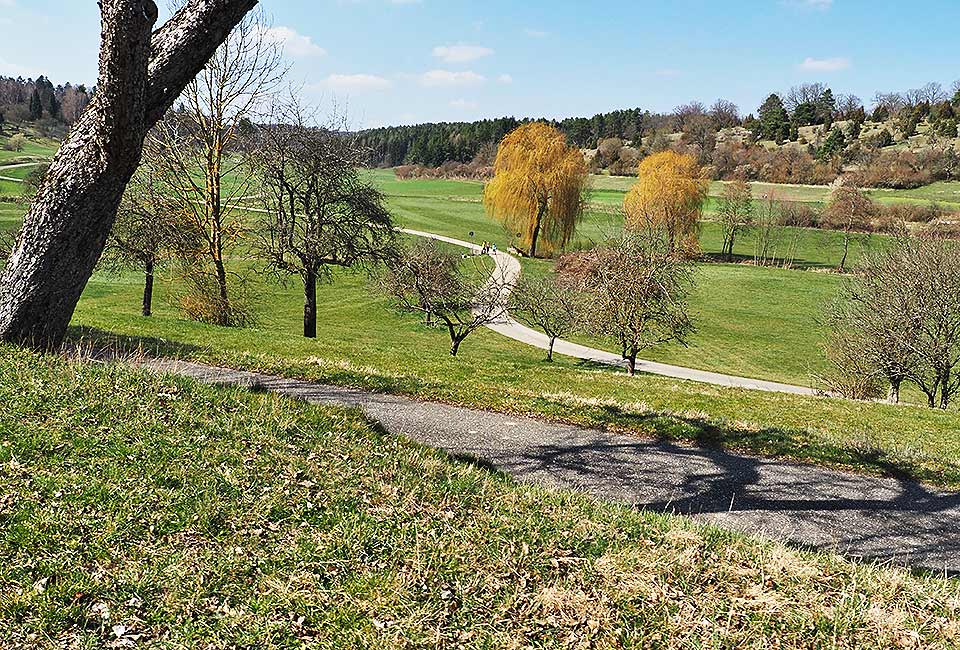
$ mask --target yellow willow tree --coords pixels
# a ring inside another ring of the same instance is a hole
[[[638,167],[638,181],[625,197],[626,227],[631,230],[659,230],[664,232],[672,249],[693,253],[697,250],[697,231],[708,186],[701,169],[694,157],[670,151],[665,151],[648,156]]]
[[[495,177],[484,189],[484,204],[489,215],[501,222],[508,231],[518,235],[518,248],[525,250],[529,256],[536,257],[538,250],[549,253],[563,247],[571,240],[583,209],[583,192],[587,176],[587,168],[580,150],[567,145],[565,137],[560,131],[543,122],[534,122],[519,127],[504,137],[499,146],[494,168]]]

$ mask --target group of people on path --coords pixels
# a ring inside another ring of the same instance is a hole
[[[481,247],[481,254],[486,255],[497,252],[497,247],[495,243],[491,243],[484,240]]]

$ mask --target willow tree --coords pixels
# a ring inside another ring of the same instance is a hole
[[[638,181],[625,197],[626,227],[631,230],[665,232],[671,250],[694,251],[697,247],[696,241],[702,210],[702,205],[707,193],[708,184],[695,157],[670,151],[664,151],[647,157],[638,167]]]
[[[587,169],[581,152],[576,148],[567,145],[565,137],[560,131],[543,122],[534,122],[519,127],[504,137],[499,146],[494,168],[494,178],[484,189],[484,204],[489,215],[500,221],[510,233],[518,233],[518,248],[535,258],[539,249],[548,253],[563,247],[571,240],[583,209],[583,193],[587,176]]]

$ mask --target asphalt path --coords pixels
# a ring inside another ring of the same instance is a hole
[[[954,574],[960,571],[960,494],[937,491],[906,479],[874,477],[738,454],[721,449],[695,447],[444,404],[174,360],[145,360],[140,363],[156,371],[177,374],[209,383],[256,387],[317,404],[359,407],[390,432],[444,450],[455,457],[506,472],[519,480],[582,491],[597,497],[652,511],[682,514],[731,529],[858,558],[869,558]]]

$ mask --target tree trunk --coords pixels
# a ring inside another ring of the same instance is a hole
[[[627,363],[627,368],[629,376],[634,376],[636,371],[636,362],[637,352],[632,352],[624,356]]]
[[[139,163],[145,134],[163,115],[244,15],[256,5],[256,0],[190,0],[165,26],[151,34],[159,12],[153,0],[101,0],[102,33],[97,93],[58,151],[27,215],[17,243],[0,278],[0,340],[49,350],[60,346],[79,297],[101,255],[124,189]]]
[[[148,261],[145,265],[145,277],[142,304],[142,315],[145,317],[150,317],[152,313],[152,301],[154,281],[154,261]]]
[[[891,379],[889,387],[887,401],[892,404],[898,404],[900,401],[900,396],[901,380],[897,379]]]
[[[307,338],[316,338],[316,320],[317,306],[316,299],[317,279],[316,274],[312,271],[306,271],[304,278],[304,300],[303,327],[303,335]]]
[[[451,342],[450,355],[456,357],[461,343],[463,339],[462,337],[453,337]]]
[[[535,220],[531,240],[530,255],[531,259],[536,257],[536,249],[542,223],[542,219],[546,211],[547,204],[543,203],[538,206],[538,212]]]
[[[842,257],[838,267],[838,271],[842,274],[845,270],[845,266],[848,255],[850,239],[848,233],[845,233],[844,236],[843,245],[844,245]]]
[[[949,406],[950,394],[950,386],[951,368],[946,367],[943,372],[941,378],[940,408],[944,410],[947,410]]]
[[[555,336],[549,337],[549,342],[547,354],[547,361],[552,363],[553,359],[553,351],[556,338]]]

